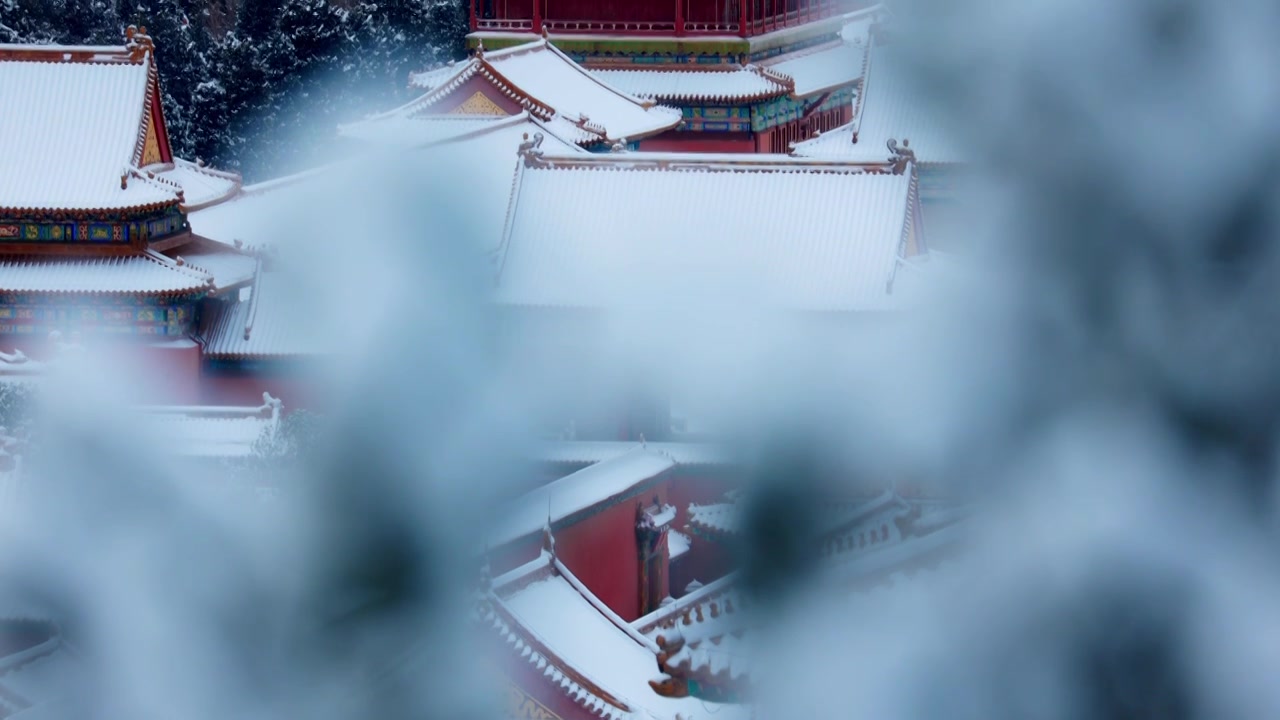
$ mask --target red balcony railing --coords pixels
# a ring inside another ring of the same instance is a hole
[[[565,20],[548,18],[543,21],[543,25],[549,32],[566,33],[617,33],[659,35],[671,35],[675,33],[676,25],[673,21],[613,21],[591,20]]]
[[[674,17],[670,19],[645,19],[623,18],[599,19],[546,17],[547,0],[505,2],[490,0],[472,0],[472,26],[474,30],[540,32],[544,29],[551,32],[567,34],[600,33],[642,35],[730,35],[746,37],[802,25],[853,10],[869,4],[862,0],[710,0],[704,3],[697,0],[685,0],[673,4]],[[636,14],[652,14],[647,11]]]
[[[477,30],[506,31],[510,31],[533,30],[533,23],[532,19],[483,19],[477,18],[475,26]]]

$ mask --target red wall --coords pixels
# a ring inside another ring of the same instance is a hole
[[[325,404],[318,380],[257,374],[231,375],[204,373],[200,380],[199,403],[211,405],[232,405],[255,406],[262,405],[262,392],[269,392],[272,396],[281,400],[285,411],[303,408],[314,410],[322,410]]]
[[[135,384],[127,389],[130,396],[127,401],[141,405],[158,404],[190,405],[201,401],[201,358],[199,346],[190,340],[180,339],[166,342],[144,343],[132,338],[125,340],[90,337],[80,341],[92,368],[98,364],[92,361],[99,359],[104,372],[121,373],[120,382]],[[11,353],[18,350],[34,361],[48,361],[55,358],[58,352],[48,338],[21,336],[0,336],[0,350]]]
[[[166,403],[187,405],[200,403],[201,393],[201,348],[193,342],[179,342],[167,345],[146,346],[140,349],[139,363],[146,377],[157,381],[142,391],[147,395],[142,401],[149,404]]]
[[[757,151],[753,133],[740,133],[692,132],[669,131],[653,137],[641,140],[638,147],[641,151],[664,152],[733,153],[753,153]]]
[[[554,530],[556,555],[569,570],[595,595],[611,609],[625,620],[630,621],[640,616],[640,568],[639,543],[636,532],[637,508],[650,506],[657,495],[660,504],[668,502],[669,479],[663,479],[632,496],[575,523]],[[541,532],[510,545],[492,550],[489,555],[490,571],[496,577],[536,558],[542,546]]]
[[[667,501],[668,490],[666,481],[577,523],[556,532],[556,549],[558,557],[599,599],[627,622],[640,617],[640,558],[636,527],[638,507],[651,505],[656,495],[660,504]]]

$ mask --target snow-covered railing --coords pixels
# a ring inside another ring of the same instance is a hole
[[[661,607],[635,620],[631,625],[641,633],[649,633],[663,624],[680,616],[685,611],[702,602],[713,598],[731,589],[737,578],[736,574],[729,574],[701,587],[670,604]]]

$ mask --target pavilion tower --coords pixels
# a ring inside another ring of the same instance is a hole
[[[174,157],[166,131],[153,43],[143,28],[128,28],[124,46],[0,45],[0,98],[15,101],[0,106],[0,348],[46,352],[49,337],[81,333],[86,339],[121,338],[135,341],[129,349],[144,349],[143,356],[159,361],[157,376],[183,387],[182,398],[196,399],[199,349],[189,338],[203,300],[246,284],[253,276],[256,260],[244,254],[217,248],[192,233],[187,217],[190,212],[226,199],[238,190],[241,178]]]
[[[854,96],[866,63],[868,33],[882,11],[861,0],[647,0],[601,3],[584,0],[470,0],[470,47],[493,50],[526,43],[544,37],[607,84],[633,96],[680,109],[684,120],[678,127],[639,143],[642,150],[787,153],[791,145],[851,121]]]

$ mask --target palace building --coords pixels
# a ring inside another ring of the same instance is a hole
[[[488,540],[476,610],[480,628],[492,641],[492,650],[506,658],[512,716],[569,719],[645,717],[690,720],[718,717],[751,717],[753,628],[765,618],[754,612],[756,602],[724,559],[738,529],[737,489],[747,464],[715,447],[637,443],[608,448],[592,443],[580,449],[570,442],[547,449],[549,458],[609,456],[521,497],[503,513]],[[954,579],[962,510],[908,501],[890,489],[865,497],[833,498],[815,526],[809,550],[818,560],[820,590],[849,597],[849,604],[871,612]],[[719,471],[714,481],[705,472],[708,461]]]
[[[471,0],[470,58],[412,75],[418,99],[338,129],[342,141],[438,172],[467,189],[468,238],[491,263],[490,307],[502,317],[501,346],[534,381],[561,389],[563,417],[543,418],[551,440],[537,449],[524,495],[502,512],[476,559],[484,568],[475,614],[505,664],[514,715],[545,718],[751,718],[753,601],[731,569],[746,465],[687,413],[673,387],[633,387],[593,358],[589,345],[652,308],[694,297],[753,321],[772,313],[828,330],[893,317],[915,301],[911,289],[933,261],[931,210],[947,199],[963,154],[900,82],[882,8],[831,0],[685,0],[604,5],[576,0]],[[323,392],[312,372],[335,354],[334,338],[318,333],[299,280],[311,236],[286,221],[360,167],[350,160],[258,185],[173,156],[166,135],[152,40],[133,28],[122,47],[0,46],[0,96],[30,98],[21,108],[0,107],[0,380],[36,382],[69,339],[137,354],[170,386],[138,403],[151,432],[190,459],[242,458],[280,430],[283,408],[310,407]],[[826,590],[869,604],[941,577],[957,543],[957,513],[903,483],[858,489],[831,501],[811,540]],[[14,653],[56,657],[57,631],[25,621],[0,628],[0,670]],[[19,675],[0,679],[0,711],[28,703]],[[0,434],[0,457],[18,454],[20,440]]]
[[[471,0],[471,43],[478,53],[526,44],[540,36],[611,88],[679,110],[680,124],[640,141],[639,149],[702,152],[786,153],[790,145],[850,121],[852,102],[863,74],[870,28],[882,14],[881,8],[840,0],[680,0],[674,3],[637,2],[624,5],[542,0]],[[535,96],[552,82],[530,76],[525,90]],[[436,70],[423,76],[440,79],[445,71]]]
[[[81,332],[98,340],[118,339],[144,361],[155,365],[168,383],[162,394],[175,402],[200,402],[199,347],[190,341],[201,304],[210,298],[235,291],[252,281],[256,258],[194,236],[187,219],[190,212],[228,198],[239,189],[239,177],[173,157],[166,133],[152,43],[145,32],[130,27],[126,45],[119,47],[0,46],[0,96],[24,100],[0,110],[0,350],[20,349],[35,356],[48,352],[45,340],[52,333]],[[89,107],[92,113],[70,110]]]

